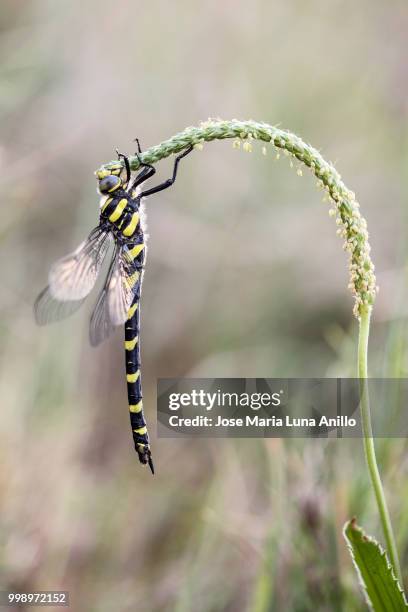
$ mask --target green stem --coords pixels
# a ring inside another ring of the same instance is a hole
[[[355,198],[355,194],[347,188],[333,165],[327,162],[317,150],[293,133],[265,123],[251,120],[242,121],[234,120],[209,120],[197,126],[189,127],[168,139],[144,151],[140,156],[136,155],[128,157],[132,171],[137,171],[141,163],[153,164],[169,156],[180,152],[191,146],[200,150],[204,143],[214,140],[234,139],[237,146],[243,141],[242,148],[249,153],[252,149],[252,141],[258,140],[263,143],[263,151],[266,155],[273,148],[278,151],[277,158],[283,150],[283,157],[288,156],[291,165],[298,163],[303,164],[316,176],[318,186],[324,190],[332,207],[329,213],[335,216],[338,227],[337,233],[344,239],[343,248],[349,253],[350,281],[349,287],[355,298],[354,314],[359,317],[360,309],[365,305],[373,305],[376,292],[376,285],[373,264],[371,260],[366,223],[359,212],[359,205]],[[106,164],[99,170],[106,170]]]
[[[318,186],[324,189],[332,207],[329,213],[335,216],[338,227],[337,232],[344,240],[343,247],[349,255],[350,282],[349,287],[355,298],[354,313],[360,321],[358,360],[358,368],[359,378],[363,380],[361,407],[365,452],[371,481],[380,515],[389,556],[397,575],[401,579],[400,568],[388,510],[377,464],[372,433],[367,381],[367,351],[371,308],[377,291],[373,265],[370,255],[370,248],[366,223],[360,212],[354,193],[347,188],[333,165],[327,162],[317,150],[293,133],[265,123],[251,120],[241,121],[235,119],[226,121],[211,119],[197,126],[188,127],[181,132],[155,146],[151,147],[139,156],[135,155],[129,158],[131,169],[135,171],[140,167],[140,162],[153,164],[190,146],[200,149],[204,143],[214,140],[235,139],[238,148],[245,141],[242,148],[249,153],[252,149],[252,140],[260,140],[263,144],[263,153],[268,153],[268,147],[280,151],[289,157],[292,165],[294,161],[305,165],[316,176]]]
[[[375,496],[385,539],[387,551],[395,572],[402,585],[402,577],[394,535],[384,491],[378,467],[372,430],[368,385],[368,377],[367,360],[368,344],[371,310],[370,306],[361,310],[361,316],[359,330],[358,357],[358,375],[360,380],[361,390],[361,398],[360,407],[363,431],[363,440],[366,459],[371,482]]]

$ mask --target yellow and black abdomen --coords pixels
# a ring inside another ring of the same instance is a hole
[[[136,263],[138,270],[135,280],[137,284],[135,295],[131,306],[128,312],[128,318],[125,324],[125,342],[127,386],[130,417],[131,424],[135,448],[138,454],[140,462],[144,464],[148,463],[152,471],[154,471],[150,450],[149,439],[143,409],[143,401],[141,381],[140,360],[140,299],[142,276],[142,268],[144,263],[145,253],[145,246],[143,240],[143,234],[140,230],[138,234],[138,242],[129,245],[129,254]]]

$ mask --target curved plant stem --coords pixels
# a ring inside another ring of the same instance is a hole
[[[367,381],[367,352],[371,309],[377,290],[373,264],[371,259],[366,221],[361,215],[354,193],[347,188],[333,165],[327,162],[317,150],[294,134],[263,122],[232,120],[209,119],[198,126],[188,127],[181,132],[142,153],[129,158],[131,169],[136,171],[142,163],[155,163],[190,146],[200,150],[204,143],[214,140],[234,139],[234,147],[248,152],[252,152],[252,141],[259,140],[263,142],[263,153],[268,154],[268,148],[274,148],[278,159],[281,151],[289,158],[291,167],[294,163],[304,164],[316,177],[318,186],[326,192],[326,196],[332,207],[329,213],[336,218],[338,236],[344,239],[343,248],[349,255],[350,282],[349,287],[355,299],[354,313],[360,322],[358,352],[358,375],[362,382],[361,410],[364,446],[369,473],[382,524],[389,556],[397,575],[401,580],[401,573],[389,514],[377,464],[371,426],[371,421]],[[302,177],[302,170],[298,167],[297,174]]]
[[[209,119],[198,126],[188,127],[181,132],[138,155],[130,156],[129,160],[132,171],[140,168],[140,162],[153,164],[190,146],[201,149],[204,143],[214,140],[234,139],[234,147],[240,148],[241,142],[243,151],[252,152],[252,141],[259,140],[263,142],[263,154],[268,154],[268,149],[277,152],[277,159],[282,153],[289,158],[291,167],[298,163],[303,164],[316,176],[318,186],[326,192],[325,198],[333,205],[329,213],[335,217],[338,227],[337,234],[344,239],[343,247],[349,254],[350,281],[349,286],[355,298],[354,314],[358,317],[362,306],[373,304],[376,292],[376,283],[373,264],[371,260],[365,219],[361,216],[358,203],[353,192],[348,189],[332,164],[328,163],[316,149],[291,132],[265,123],[251,120],[241,121],[234,119],[229,121]],[[302,176],[302,170],[298,167],[298,175]],[[110,164],[106,164],[100,168],[105,169]]]
[[[402,586],[402,577],[393,530],[383,487],[377,463],[372,429],[368,385],[368,376],[367,361],[368,343],[371,311],[371,307],[366,307],[361,311],[359,330],[358,357],[358,374],[360,381],[360,392],[361,398],[360,405],[363,433],[363,438],[365,454],[370,477],[376,500],[382,526],[388,554],[396,575]]]

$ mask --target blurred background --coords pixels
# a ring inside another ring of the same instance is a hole
[[[168,612],[360,610],[364,604],[340,530],[352,515],[381,540],[379,521],[369,486],[360,440],[156,440],[156,381],[158,377],[231,377],[354,376],[357,324],[353,317],[346,258],[311,174],[299,177],[284,157],[262,156],[259,144],[251,154],[233,150],[231,141],[210,143],[184,160],[175,187],[148,199],[149,250],[142,305],[142,362],[145,403],[157,473],[154,477],[140,466],[132,446],[128,415],[121,329],[96,351],[88,346],[89,313],[96,296],[74,317],[50,328],[36,328],[31,305],[45,284],[51,263],[75,248],[99,221],[94,169],[115,157],[115,147],[133,154],[136,135],[145,149],[208,117],[259,119],[294,131],[334,162],[348,187],[355,191],[367,219],[380,290],[375,309],[370,350],[371,376],[407,376],[407,245],[408,71],[406,59],[407,5],[364,0],[351,6],[339,0],[222,2],[142,2],[2,0],[0,34],[0,179],[2,195],[0,224],[1,492],[1,587],[19,590],[69,589],[73,611]],[[378,452],[406,577],[408,548],[408,484],[405,440],[377,440]],[[170,176],[172,159],[159,163],[157,182]]]

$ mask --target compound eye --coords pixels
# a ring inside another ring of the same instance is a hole
[[[121,184],[121,180],[118,176],[112,175],[110,175],[100,180],[99,185],[99,189],[101,193],[109,193],[115,191]]]

